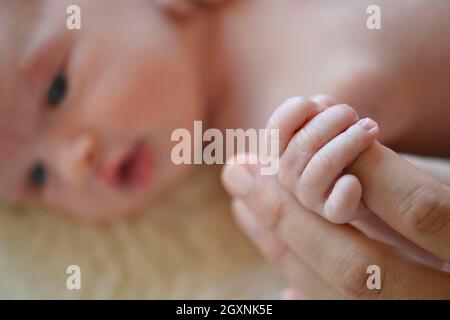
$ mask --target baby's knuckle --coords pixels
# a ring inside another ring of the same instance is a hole
[[[306,115],[315,113],[316,112],[320,109],[319,108],[318,104],[314,101],[310,99],[304,98],[303,102],[302,100],[302,105],[305,110],[305,113]]]
[[[286,112],[293,106],[297,109],[300,109],[300,114],[304,113],[307,114],[311,112],[311,110],[315,108],[315,104],[307,98],[303,97],[292,97],[287,100],[278,108],[277,108],[268,121],[267,127],[270,129],[277,129],[281,130],[286,129],[285,124],[292,120],[287,117],[290,115],[290,112]]]
[[[307,169],[312,172],[328,172],[332,173],[336,171],[337,170],[336,163],[329,154],[328,154],[324,152],[319,152],[314,155],[314,156],[310,163],[310,165]]]
[[[312,155],[322,146],[326,143],[317,131],[317,130],[310,126],[306,126],[297,133],[294,138],[295,139],[295,143],[298,148],[304,152]]]
[[[337,109],[341,114],[343,119],[353,119],[357,117],[357,113],[356,112],[353,108],[346,104],[341,104],[334,107],[332,107]]]
[[[290,101],[296,102],[299,107],[302,107],[306,105],[310,104],[311,100],[307,97],[303,96],[296,96],[298,97],[293,97],[287,100]]]
[[[318,94],[314,96],[313,95],[312,99],[314,102],[319,103],[325,106],[326,107],[330,107],[336,104],[337,102],[336,98],[327,94]]]
[[[300,96],[298,97],[296,97],[292,98],[295,103],[296,103],[296,107],[301,109],[307,114],[311,111],[315,110],[316,107],[317,109],[317,104],[312,100],[306,97]]]
[[[272,129],[279,130],[283,128],[280,126],[280,122],[277,111],[275,113],[271,115],[268,121],[267,125],[268,129]]]

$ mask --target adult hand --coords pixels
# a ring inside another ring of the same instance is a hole
[[[267,258],[308,298],[339,298],[426,299],[450,299],[450,274],[414,262],[393,248],[366,237],[363,233],[348,225],[334,225],[304,207],[281,186],[276,176],[261,176],[258,165],[233,165],[225,166],[223,173],[224,185],[233,198],[232,208],[239,225]],[[445,261],[450,262],[450,189],[416,169],[396,154],[375,143],[350,169],[361,181],[363,188],[363,199],[377,215],[393,228],[413,242]],[[367,285],[367,267],[371,265],[378,265],[381,271],[381,289],[369,289]]]

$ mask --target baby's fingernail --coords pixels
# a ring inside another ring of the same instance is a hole
[[[363,118],[365,119],[361,119],[358,123],[358,125],[367,131],[371,132],[370,131],[377,127],[377,123],[371,119],[369,118]]]
[[[251,174],[244,166],[240,165],[228,165],[224,170],[222,179],[225,186],[228,191],[234,196],[244,196],[248,194],[253,186],[254,180],[253,176]]]

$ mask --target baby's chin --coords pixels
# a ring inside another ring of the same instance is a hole
[[[100,201],[100,194],[96,197],[94,193],[90,199],[73,199],[70,204],[78,203],[77,207],[68,205],[56,209],[56,213],[68,216],[73,219],[93,224],[107,224],[134,217],[150,210],[162,195],[170,191],[173,186],[180,179],[166,179],[164,184],[156,183],[138,191],[128,190],[120,190],[106,196],[103,193]]]
[[[51,213],[74,220],[79,220],[83,222],[99,224],[108,223],[127,218],[133,215],[138,214],[153,203],[158,189],[153,186],[148,186],[142,190],[124,189],[112,190],[106,187],[102,190],[93,190],[88,194],[84,193],[83,196],[75,196],[69,197],[60,202],[48,202],[43,204],[48,208]]]

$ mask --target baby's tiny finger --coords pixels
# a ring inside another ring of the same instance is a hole
[[[324,207],[325,201],[328,197],[328,193],[334,184],[336,180],[342,173],[344,169],[348,166],[367,148],[374,142],[379,132],[378,125],[372,120],[367,118],[361,120],[356,124],[352,126],[326,144],[315,154],[307,165],[298,181],[297,195],[302,203],[310,209],[318,212],[324,215]]]
[[[316,103],[311,100],[301,97],[295,97],[289,99],[277,108],[268,121],[267,128],[269,132],[273,129],[279,130],[279,155],[281,155],[285,149],[293,135],[310,119],[322,111]]]
[[[298,199],[302,202],[302,200],[297,189],[301,175],[315,154],[325,145],[333,139],[358,121],[358,116],[352,108],[346,105],[338,105],[329,108],[312,119],[292,138],[280,160],[279,179],[283,186],[296,195]]]

